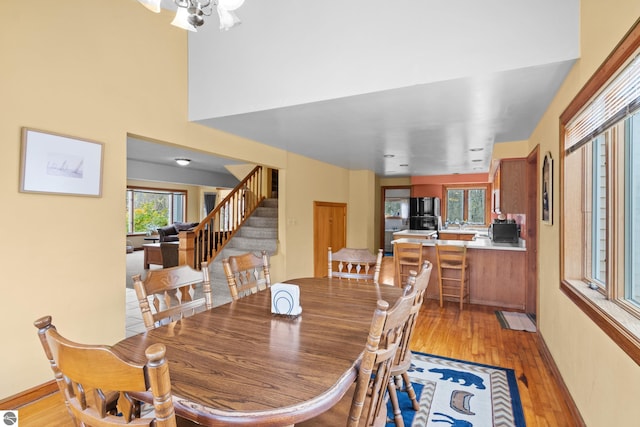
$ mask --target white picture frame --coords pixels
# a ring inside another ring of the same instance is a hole
[[[101,197],[102,191],[103,143],[27,128],[22,128],[22,135],[20,192],[31,193],[42,193],[96,197]]]

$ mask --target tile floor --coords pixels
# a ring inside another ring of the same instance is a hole
[[[146,331],[141,315],[139,305],[136,297],[135,290],[127,288],[126,291],[126,335],[127,337]]]

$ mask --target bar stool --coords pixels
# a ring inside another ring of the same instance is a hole
[[[399,242],[394,244],[395,283],[396,286],[403,287],[406,285],[411,270],[418,272],[422,266],[422,243],[406,242]]]
[[[440,245],[436,244],[436,258],[437,262],[440,297],[440,307],[443,307],[443,301],[444,297],[459,298],[460,306],[461,311],[463,308],[464,299],[467,297],[470,303],[469,278],[469,265],[467,261],[467,247],[455,245]]]

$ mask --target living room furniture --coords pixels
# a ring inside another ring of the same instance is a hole
[[[197,271],[186,265],[149,271],[143,281],[140,274],[133,276],[134,288],[137,296],[145,327],[150,330],[194,314],[203,310],[212,308],[212,295],[209,274],[206,262],[202,262],[202,271]],[[203,297],[195,299],[196,287]]]
[[[150,264],[155,264],[164,266],[163,261],[163,256],[161,248],[161,243],[152,243],[143,245],[144,255],[144,269],[149,269]],[[175,252],[177,256],[179,247],[179,242],[167,242],[175,248]],[[165,253],[167,250],[165,248]]]
[[[179,265],[179,243],[173,242],[161,242],[160,245],[160,249],[162,258],[162,262],[163,268],[167,268],[174,267]]]
[[[114,345],[119,354],[135,362],[144,360],[143,349],[154,343],[163,343],[167,348],[167,356],[171,370],[173,399],[183,408],[181,415],[205,425],[239,425],[240,421],[250,420],[243,425],[292,425],[315,416],[334,405],[355,381],[378,299],[383,299],[392,306],[402,296],[402,288],[389,286],[373,286],[368,283],[327,278],[306,278],[287,281],[299,285],[303,314],[298,320],[271,314],[271,296],[269,291],[263,291],[182,319],[174,324],[162,326],[127,338]],[[147,393],[134,396],[149,398]]]
[[[150,264],[155,264],[162,265],[162,256],[159,243],[153,243],[149,244],[143,244],[144,256],[144,270],[149,269]]]
[[[184,222],[177,222],[157,229],[159,237],[159,242],[179,242],[179,231],[186,231],[190,230],[199,224],[198,222],[182,223]]]

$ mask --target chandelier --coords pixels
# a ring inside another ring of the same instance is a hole
[[[234,11],[244,4],[244,0],[173,0],[177,8],[176,16],[170,24],[191,31],[196,32],[198,27],[204,25],[204,17],[212,14],[214,6],[216,8],[219,18],[221,30],[227,30],[241,22]],[[159,13],[161,9],[161,0],[137,0],[144,6],[155,13]]]

